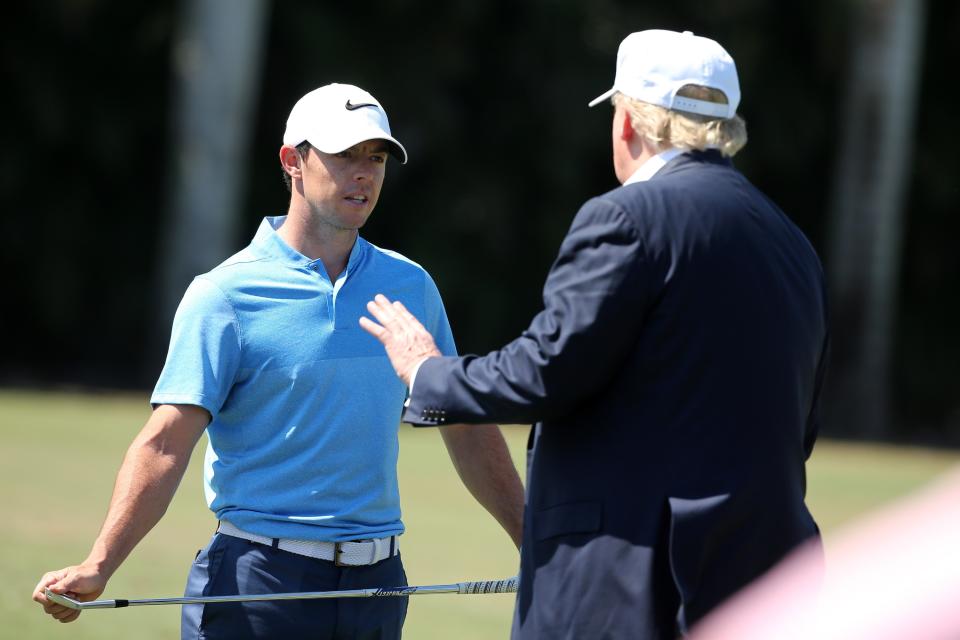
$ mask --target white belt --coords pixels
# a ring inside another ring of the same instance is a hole
[[[272,538],[244,531],[226,521],[220,521],[218,532],[300,555],[334,562],[339,566],[362,566],[374,564],[399,553],[397,536],[373,539],[339,542],[318,541]]]

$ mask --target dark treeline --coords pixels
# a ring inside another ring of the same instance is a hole
[[[408,165],[390,164],[381,200],[363,236],[425,265],[443,293],[461,352],[486,352],[518,334],[539,307],[540,286],[569,223],[583,200],[616,186],[609,151],[610,107],[586,108],[586,102],[612,84],[617,45],[628,32],[648,28],[688,29],[723,42],[738,62],[750,142],[735,161],[740,169],[782,205],[827,260],[831,192],[845,117],[842,108],[856,2],[771,3],[755,0],[655,3],[561,0],[430,3],[398,0],[364,5],[283,0],[272,4],[241,200],[234,250],[244,246],[263,216],[284,214],[287,198],[276,157],[287,113],[300,94],[328,82],[349,82],[367,88],[385,104],[394,132],[411,153]],[[150,388],[159,370],[170,320],[158,303],[163,230],[169,215],[173,59],[181,2],[52,1],[10,4],[2,24],[4,117],[0,162],[3,287],[1,384]],[[960,259],[953,243],[960,230],[958,165],[948,129],[953,113],[949,87],[960,17],[956,2],[927,3],[914,146],[902,169],[909,176],[890,391],[895,440],[960,442]],[[827,430],[836,435],[853,434],[848,425],[828,411]],[[840,368],[845,366],[843,326],[836,330]],[[209,268],[227,256],[203,255]]]

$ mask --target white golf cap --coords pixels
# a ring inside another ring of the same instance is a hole
[[[628,35],[621,43],[618,50],[615,80],[612,88],[589,103],[590,107],[610,98],[617,92],[638,100],[674,110],[727,119],[734,117],[740,100],[740,86],[734,60],[716,41],[686,31],[682,33],[668,30],[646,30]],[[722,91],[726,95],[728,105],[677,96],[677,90],[688,84],[703,86]]]
[[[332,83],[307,93],[293,107],[288,118],[283,139],[283,144],[294,146],[306,141],[321,151],[327,153],[338,153],[365,140],[382,139],[389,143],[390,152],[404,165],[407,160],[407,153],[402,144],[392,136],[386,112],[378,101],[369,93],[353,85]]]

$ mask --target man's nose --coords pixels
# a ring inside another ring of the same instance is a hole
[[[370,163],[362,162],[358,162],[353,172],[354,179],[358,181],[369,180],[373,177],[373,169]]]

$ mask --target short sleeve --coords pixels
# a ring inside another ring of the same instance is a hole
[[[223,292],[213,282],[197,277],[187,289],[174,318],[167,358],[151,398],[151,404],[189,404],[203,407],[215,418],[226,400],[239,369],[241,349],[241,333],[236,314]]]
[[[424,324],[433,337],[438,348],[444,356],[454,356],[458,355],[451,328],[442,301],[438,288],[430,276],[425,271],[425,304],[426,316]]]

